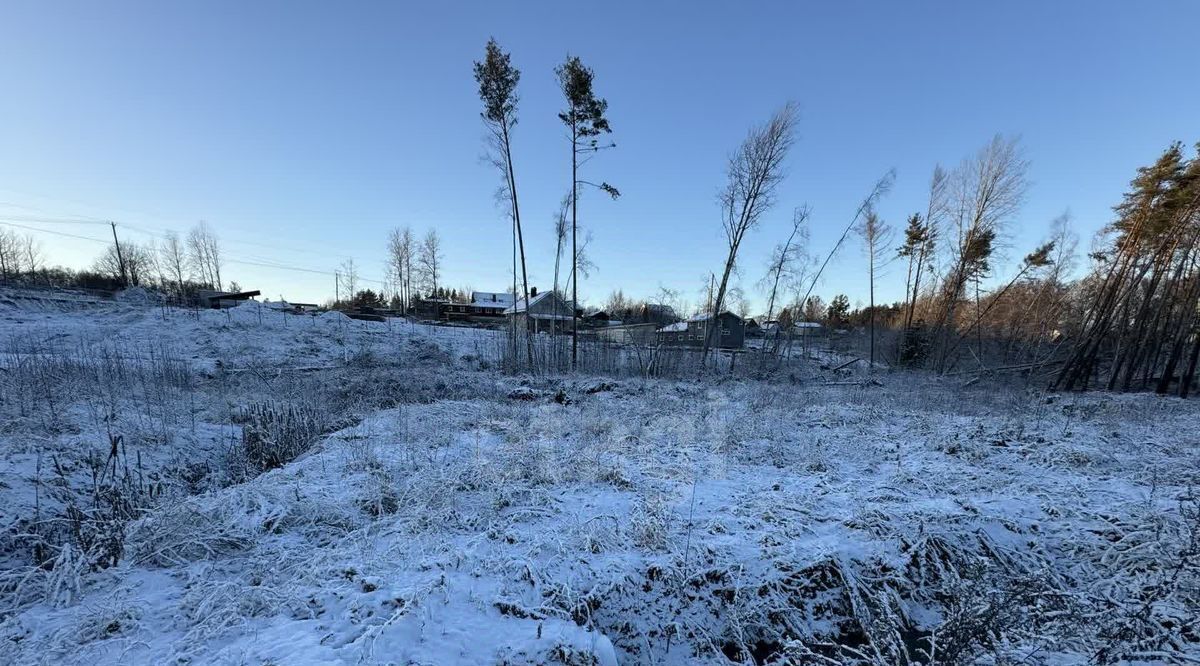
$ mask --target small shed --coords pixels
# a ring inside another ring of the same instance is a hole
[[[538,293],[535,287],[528,298],[519,298],[512,307],[503,310],[506,317],[515,318],[518,327],[524,326],[531,332],[563,333],[571,330],[573,317],[572,306],[553,291]]]

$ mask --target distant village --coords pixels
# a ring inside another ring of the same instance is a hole
[[[352,300],[322,306],[306,303],[278,303],[277,306],[301,312],[335,309],[354,319],[383,322],[390,317],[408,317],[431,323],[492,329],[523,328],[533,334],[579,336],[620,344],[702,347],[712,324],[712,315],[706,312],[683,318],[671,305],[654,303],[630,303],[613,312],[600,308],[577,307],[553,290],[543,292],[532,286],[529,297],[517,299],[511,292],[440,291],[437,297],[416,298],[407,309],[398,301],[387,302],[369,290],[360,291]],[[713,332],[713,347],[734,350],[746,347],[748,339],[782,336],[807,337],[823,335],[827,329],[819,322],[778,320],[760,321],[724,310],[715,319],[720,332]],[[228,308],[261,296],[258,290],[237,292],[202,290],[197,292],[196,305],[208,308]]]

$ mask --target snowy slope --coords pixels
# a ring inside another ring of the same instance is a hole
[[[1062,396],[994,386],[961,389],[936,379],[884,374],[881,387],[729,379],[712,382],[589,378],[506,378],[479,365],[498,344],[490,332],[283,315],[250,305],[227,312],[190,313],[124,306],[85,310],[12,307],[0,311],[0,338],[7,346],[0,491],[6,535],[0,545],[0,663],[724,664],[729,663],[1072,663],[1200,659],[1196,620],[1200,523],[1195,495],[1200,459],[1196,404],[1147,396]],[[290,464],[253,476],[229,465],[242,437],[241,405],[263,399],[304,406],[330,426],[313,448]],[[160,490],[128,490],[137,500],[119,525],[121,556],[102,563],[69,530],[72,501],[86,508],[115,434],[123,437],[115,476]],[[36,542],[48,549],[50,566],[34,567]],[[39,397],[39,386],[57,398],[53,410]]]

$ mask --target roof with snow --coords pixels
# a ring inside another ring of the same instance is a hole
[[[498,292],[487,292],[471,291],[471,305],[478,307],[502,307],[506,308],[512,306],[514,299],[514,294]]]
[[[658,332],[680,332],[688,330],[688,322],[679,322],[677,323],[671,324],[658,329]]]
[[[694,322],[703,321],[710,319],[711,313],[706,312],[692,316],[689,320]],[[719,316],[725,316],[727,315],[735,318],[740,321],[743,319],[736,314],[726,310],[721,312]]]
[[[531,298],[521,298],[511,307],[505,309],[503,314],[513,314],[523,312],[529,307],[538,303],[554,292],[547,291],[539,293]]]

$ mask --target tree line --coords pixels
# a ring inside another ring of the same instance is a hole
[[[112,225],[114,240],[94,261],[90,269],[74,270],[68,268],[47,266],[40,244],[30,235],[20,236],[8,229],[0,228],[0,279],[9,284],[18,280],[26,284],[64,288],[78,288],[114,290],[130,287],[152,287],[182,297],[202,289],[218,290],[230,285],[222,276],[224,265],[222,249],[217,236],[205,222],[196,224],[184,237],[175,232],[167,232],[161,240],[143,243],[119,239],[116,224]]]

